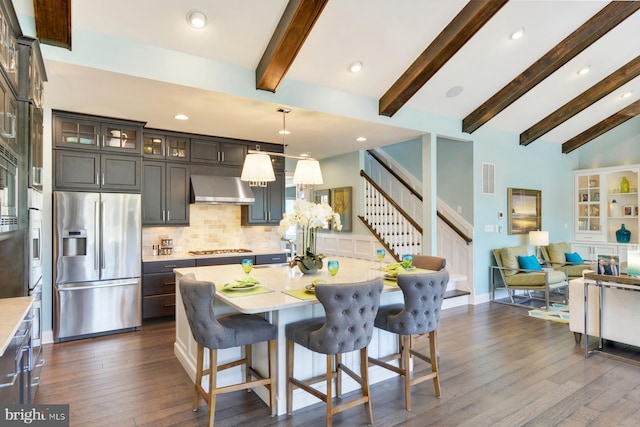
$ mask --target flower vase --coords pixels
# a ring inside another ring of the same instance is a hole
[[[630,189],[630,187],[628,179],[625,177],[623,177],[621,181],[620,188],[620,193],[629,193]]]
[[[616,231],[616,239],[618,243],[626,243],[630,242],[631,232],[627,230],[624,224],[622,224],[620,229]]]
[[[322,269],[323,265],[322,256],[316,255],[308,255],[306,256],[300,256],[296,257],[296,262],[298,267],[303,274],[313,274]]]

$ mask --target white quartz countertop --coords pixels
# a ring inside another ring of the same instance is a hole
[[[258,280],[261,286],[271,292],[252,295],[236,295],[232,297],[227,295],[223,292],[217,292],[215,296],[228,305],[243,313],[249,314],[275,311],[293,307],[318,303],[316,298],[302,299],[290,295],[284,292],[292,290],[303,290],[316,279],[322,279],[329,283],[354,283],[369,280],[382,276],[386,273],[378,269],[379,263],[371,261],[337,257],[329,257],[324,260],[324,269],[314,274],[303,275],[297,267],[293,268],[285,267],[256,267],[251,271],[250,276]],[[196,280],[213,282],[217,285],[221,285],[241,279],[245,276],[240,265],[215,266],[180,268],[174,269],[179,279],[186,274],[194,273]],[[331,277],[326,269],[327,261],[332,259],[338,260],[340,264],[339,271],[335,277]],[[400,290],[395,283],[385,281],[384,292],[391,292]],[[467,280],[465,276],[452,274],[449,281]]]
[[[0,356],[2,356],[13,338],[25,316],[31,308],[33,299],[30,295],[23,297],[17,297],[0,299]]]
[[[209,258],[218,258],[242,256],[244,255],[249,256],[287,253],[288,250],[273,248],[271,249],[252,249],[251,252],[235,252],[219,254],[196,255],[192,255],[186,252],[175,253],[171,255],[161,255],[155,256],[149,255],[141,257],[143,262],[163,261],[172,260],[198,259]]]

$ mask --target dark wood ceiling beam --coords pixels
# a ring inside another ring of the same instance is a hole
[[[329,0],[290,0],[256,69],[256,88],[269,91],[275,92],[278,86],[293,62],[318,18]]]
[[[612,1],[595,15],[539,59],[532,65],[465,118],[463,120],[462,131],[472,133],[561,67],[628,17],[640,9],[640,1]]]
[[[628,106],[576,136],[567,141],[562,144],[562,152],[566,154],[578,148],[619,125],[634,117],[640,115],[640,100],[638,100]]]
[[[71,29],[71,0],[33,0],[36,29],[36,34],[41,44],[42,43],[64,48],[71,50],[71,40],[72,36]]]
[[[448,61],[453,57],[464,44],[470,40],[477,31],[481,28],[506,4],[508,0],[471,0],[454,18],[379,100],[379,114],[391,117]]]
[[[520,145],[527,145],[585,109],[604,97],[640,75],[640,55],[608,76],[561,107],[520,134]]]

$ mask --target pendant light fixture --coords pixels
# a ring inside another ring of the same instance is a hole
[[[254,186],[266,187],[267,183],[275,180],[275,176],[270,156],[275,156],[296,159],[298,160],[294,173],[293,182],[298,185],[306,186],[319,185],[323,183],[319,162],[312,158],[308,157],[287,155],[283,153],[266,152],[257,150],[248,150],[245,159],[241,175],[241,181],[248,181],[250,186]],[[282,113],[283,125],[282,130],[278,132],[282,135],[282,144],[285,148],[285,135],[291,133],[286,130],[286,114],[291,113],[290,109],[280,108],[276,111]]]

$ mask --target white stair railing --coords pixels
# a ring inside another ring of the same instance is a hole
[[[396,260],[400,260],[403,254],[421,253],[422,239],[422,228],[393,201],[384,191],[363,172],[360,173],[363,178],[364,210],[361,219],[391,253]]]

